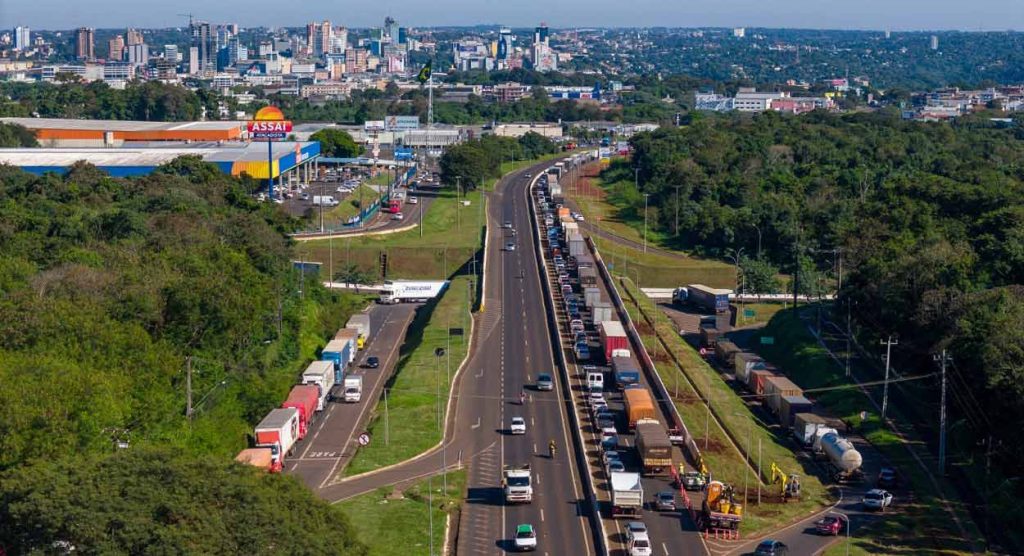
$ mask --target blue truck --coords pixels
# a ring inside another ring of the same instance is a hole
[[[631,356],[613,356],[611,361],[613,374],[616,384],[620,389],[624,389],[634,384],[639,384],[640,380],[640,367],[638,361]]]
[[[334,362],[335,378],[335,384],[341,384],[344,378],[344,373],[352,359],[355,348],[354,343],[350,340],[340,340],[336,339],[328,342],[326,346],[322,349],[320,360],[329,361]]]
[[[685,287],[676,288],[673,293],[673,302],[680,304],[689,303],[703,310],[716,313],[721,313],[729,310],[729,297],[732,293],[732,290],[711,288],[701,284],[692,284]]]

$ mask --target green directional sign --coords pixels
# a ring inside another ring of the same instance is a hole
[[[756,316],[756,311],[752,309],[744,309],[743,313],[745,317],[752,318]]]
[[[774,337],[770,336],[762,336],[759,342],[763,345],[773,345],[774,343]]]

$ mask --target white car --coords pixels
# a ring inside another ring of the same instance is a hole
[[[874,510],[882,510],[891,505],[893,498],[892,494],[887,491],[880,489],[873,489],[864,494],[862,502],[865,509]]]
[[[393,220],[397,220],[399,221],[404,219],[404,214],[400,212],[396,213],[394,213],[391,218]]]
[[[521,524],[517,526],[515,535],[514,544],[516,551],[535,551],[537,548],[537,543],[536,532],[533,526],[529,524]]]
[[[510,430],[511,434],[516,435],[526,435],[526,423],[524,418],[520,417],[512,417],[510,423]]]
[[[581,214],[577,214],[574,218],[575,218],[575,220],[580,222],[585,221],[585,216]]]
[[[650,556],[653,554],[650,540],[647,532],[633,534],[627,543],[627,548],[629,556]]]
[[[407,201],[407,203],[412,204],[418,204],[418,198],[416,197],[409,197]]]

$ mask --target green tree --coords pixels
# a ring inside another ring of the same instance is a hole
[[[294,554],[367,555],[366,547],[358,541],[348,520],[338,509],[318,499],[294,478],[273,475],[228,460],[211,458],[191,458],[176,450],[135,447],[112,454],[81,456],[72,451],[57,461],[42,461],[5,474],[0,484],[0,543],[15,554],[50,554],[56,545],[87,554],[115,553]]]
[[[32,147],[38,147],[38,143],[33,133],[23,126],[16,124],[11,124],[0,122],[0,147],[5,148]]]
[[[362,147],[356,143],[350,134],[343,130],[329,127],[320,130],[311,135],[310,139],[314,141],[319,141],[321,145],[321,151],[323,155],[328,157],[347,158],[359,156],[363,151]]]

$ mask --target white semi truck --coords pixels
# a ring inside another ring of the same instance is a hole
[[[529,464],[523,465],[504,465],[502,483],[504,493],[506,504],[521,503],[532,503],[532,496],[533,492],[532,485],[531,468]]]
[[[441,294],[448,285],[449,281],[415,281],[397,280],[395,281],[385,281],[379,300],[383,304],[394,304],[406,302],[424,302]]]

